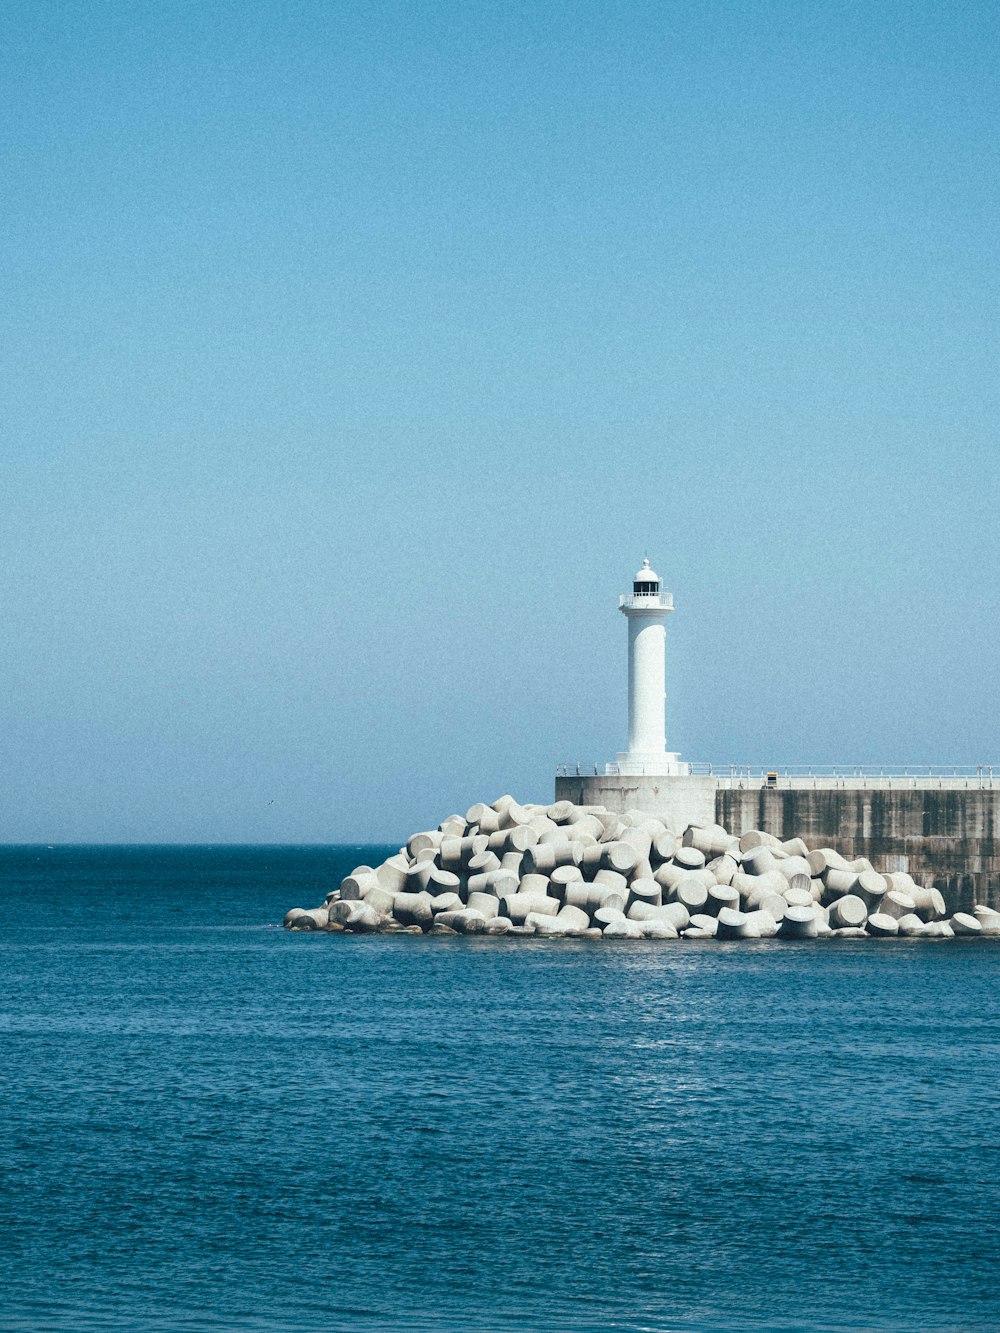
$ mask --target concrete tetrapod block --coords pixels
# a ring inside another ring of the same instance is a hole
[[[565,836],[564,831],[550,819],[543,815],[533,817],[528,827],[538,833],[538,842],[562,840]]]
[[[878,909],[880,913],[892,916],[898,919],[914,912],[916,904],[909,894],[897,889],[892,889],[885,893]]]
[[[898,919],[894,916],[880,912],[874,912],[868,916],[865,928],[868,934],[873,937],[895,937],[898,933]]]
[[[348,876],[341,880],[339,888],[341,898],[345,900],[362,900],[372,888],[380,887],[378,877],[374,869],[370,867],[358,867]]]
[[[849,890],[864,900],[870,913],[878,910],[887,890],[885,878],[877,872],[871,871],[865,871],[857,876],[853,890]]]
[[[652,906],[648,904],[636,903],[631,906],[626,914],[628,919],[642,922],[651,921],[663,922],[669,925],[676,931],[686,929],[690,922],[690,916],[686,909],[683,905],[675,902],[658,906]]]
[[[328,910],[329,920],[343,924],[347,922],[357,907],[363,900],[357,899],[349,899],[332,902]]]
[[[789,886],[785,891],[783,896],[788,906],[813,906],[813,898],[810,890],[799,887],[793,887]]]
[[[508,917],[516,924],[525,922],[530,913],[555,916],[562,905],[557,898],[528,893],[519,892],[510,896],[506,896],[500,900],[500,915]]]
[[[462,837],[466,834],[467,822],[462,815],[454,814],[449,816],[439,824],[438,829],[444,839],[451,837]]]
[[[738,909],[731,907],[722,907],[719,911],[717,917],[717,938],[725,940],[740,939],[740,932],[747,920],[747,916]]]
[[[586,836],[593,838],[598,844],[604,841],[606,829],[604,823],[594,815],[582,815],[579,819],[573,820],[569,825],[565,826],[566,837],[572,841],[577,841]]]
[[[592,879],[600,869],[605,846],[599,843],[589,844],[576,840],[573,844],[576,849],[575,858],[575,863],[586,879]]]
[[[778,870],[779,862],[770,848],[766,847],[759,847],[743,853],[742,858],[742,869],[744,874],[759,875]]]
[[[763,909],[759,909],[745,913],[745,920],[743,925],[739,930],[739,938],[771,938],[777,935],[778,929],[778,923],[772,915]]]
[[[514,891],[539,895],[547,897],[557,895],[550,893],[550,880],[548,876],[532,873],[521,876],[519,883]],[[498,896],[510,896],[509,892]]]
[[[601,823],[603,830],[599,840],[603,842],[610,842],[618,840],[622,831],[626,826],[623,819],[612,812],[595,810],[590,813]]]
[[[734,910],[739,910],[740,895],[734,887],[722,885],[714,885],[708,892],[705,908],[706,914],[717,917],[723,909]]]
[[[403,924],[414,924],[429,928],[433,918],[432,904],[433,900],[429,894],[423,893],[401,893],[396,895],[393,906],[393,916]]]
[[[621,834],[619,840],[626,843],[634,848],[640,860],[649,860],[652,844],[652,836],[649,830],[641,826],[627,825]]]
[[[570,905],[564,905],[557,914],[555,920],[560,923],[567,930],[584,930],[589,929],[591,923],[589,914],[581,908]]]
[[[289,925],[289,929],[306,930],[322,930],[328,927],[332,919],[335,923],[339,923],[339,917],[331,917],[329,908],[322,907],[314,909],[297,909],[293,919]],[[359,906],[359,900],[352,903],[352,908]]]
[[[426,891],[430,877],[437,867],[432,859],[417,860],[408,870],[405,888],[407,893],[414,893]]]
[[[601,868],[626,876],[635,869],[639,859],[638,853],[630,844],[620,841],[604,843]]]
[[[712,871],[716,883],[730,885],[736,874],[740,872],[740,862],[730,855],[725,854],[719,856],[708,862],[706,868]]]
[[[912,895],[916,885],[912,876],[907,872],[900,872],[881,872],[886,884],[887,891],[891,889],[901,890]]]
[[[523,857],[521,853],[515,852],[506,852],[501,859],[501,869],[520,878]]]
[[[491,919],[487,918],[484,928],[484,933],[491,935],[504,935],[509,933],[513,924],[509,918],[498,916]]]
[[[553,896],[564,898],[566,887],[570,884],[584,882],[582,873],[577,865],[563,865],[555,868],[549,876],[550,887],[549,892]]]
[[[799,856],[803,858],[808,858],[809,854],[809,849],[805,842],[799,837],[797,837],[781,842],[781,848],[791,856]]]
[[[642,937],[648,939],[678,939],[678,932],[669,921],[659,918],[652,918],[638,923],[641,930]]]
[[[377,930],[382,919],[376,911],[363,900],[343,900],[331,906],[331,920],[338,920],[347,931],[359,933],[371,933]]]
[[[603,938],[608,939],[642,939],[642,923],[626,919],[611,921],[603,929]]]
[[[706,868],[696,870],[681,866],[674,862],[668,862],[660,866],[655,872],[653,877],[664,889],[669,891],[682,882],[698,882],[709,888],[717,882],[714,873]]]
[[[458,873],[469,866],[471,859],[488,849],[488,839],[476,837],[445,837],[439,850],[438,863],[443,869]]]
[[[470,876],[491,871],[500,868],[501,863],[500,859],[494,852],[487,850],[470,858],[468,869]]]
[[[533,814],[515,801],[511,800],[502,811],[499,811],[501,829],[506,828],[512,829],[529,825]]]
[[[522,861],[522,873],[540,873],[549,874],[558,866],[576,866],[577,846],[565,838],[558,842],[539,843],[532,847],[525,849]]]
[[[398,853],[390,857],[374,871],[381,887],[392,892],[401,891],[405,886],[409,865],[408,857]]]
[[[766,872],[760,875],[751,875],[738,870],[731,880],[730,887],[737,892],[742,904],[746,904],[766,893],[777,893],[783,895],[788,887],[788,881],[777,872]]]
[[[705,908],[708,900],[708,887],[699,879],[695,877],[683,879],[669,890],[668,896],[670,901],[683,905],[689,913],[699,912]]]
[[[481,912],[466,908],[439,913],[435,919],[435,924],[448,926],[460,934],[477,934],[483,932],[486,922],[485,916]]]
[[[579,927],[565,927],[556,916],[540,913],[530,913],[526,919],[525,924],[531,927],[537,935],[558,935],[575,934],[579,932]]]
[[[415,833],[409,838],[406,845],[407,854],[412,859],[418,859],[423,852],[436,852],[442,842],[442,834],[437,830]]]
[[[924,935],[925,924],[916,913],[909,913],[897,918],[897,930],[900,937],[916,937]]]
[[[602,869],[594,876],[593,883],[613,890],[620,893],[623,897],[627,897],[628,882],[625,876],[613,870]]]
[[[549,819],[558,824],[564,824],[572,822],[576,815],[576,807],[570,802],[565,800],[556,802],[546,807],[546,813]]]
[[[499,830],[499,817],[497,813],[492,807],[481,803],[477,803],[469,808],[466,814],[467,825],[478,828],[480,834],[489,835]]]
[[[602,906],[594,910],[591,918],[594,925],[602,928],[606,925],[613,921],[621,921],[627,919],[623,910],[614,906],[609,905]]]
[[[731,886],[739,893],[741,910],[757,910],[766,898],[777,896],[784,900],[790,885],[780,875],[770,874],[757,877],[740,874],[734,877]]]
[[[651,864],[648,859],[639,857],[636,865],[633,870],[626,876],[630,883],[639,879],[653,879],[653,872]]]
[[[962,912],[951,915],[950,923],[955,936],[979,936],[982,932],[982,925],[974,915]]]
[[[461,881],[458,875],[435,866],[431,870],[427,877],[427,882],[423,887],[433,896],[448,893],[458,893],[461,887]]]
[[[830,869],[849,869],[848,865],[845,859],[833,848],[824,847],[810,851],[807,858],[810,868],[810,874],[814,877],[825,876],[826,871]]]
[[[867,906],[862,898],[856,895],[845,895],[830,904],[830,924],[834,929],[847,928],[858,928],[863,926],[868,914]]]
[[[369,890],[365,897],[364,901],[376,911],[380,917],[387,917],[392,914],[396,894],[377,885]]]
[[[764,911],[777,923],[781,922],[790,904],[783,895],[768,891],[766,891],[758,897],[753,898],[742,907],[748,914],[755,911]]]
[[[936,888],[928,886],[914,886],[906,890],[914,900],[916,913],[926,922],[944,918],[947,910],[943,896]]]
[[[639,901],[632,904],[626,912],[627,919],[643,922],[650,920],[666,921],[675,929],[681,929],[688,925],[690,917],[683,905],[676,903],[666,904],[657,906]]]
[[[626,899],[625,889],[620,890],[612,886],[600,884],[573,883],[566,886],[563,900],[565,904],[581,908],[593,918],[599,908],[612,908],[624,914]]]
[[[662,888],[653,878],[648,879],[634,879],[629,885],[627,903],[627,907],[636,902],[642,902],[654,906],[659,906],[662,901]]]
[[[830,867],[823,872],[822,877],[826,894],[833,897],[838,897],[857,892],[859,883],[859,874],[853,870]],[[885,890],[885,885],[883,880],[879,888],[882,894]]]
[[[717,934],[718,924],[717,918],[711,916],[703,913],[696,913],[691,915],[688,929],[695,929],[701,931],[707,936],[713,937]]]
[[[469,894],[476,893],[488,893],[498,897],[517,892],[519,883],[517,875],[512,872],[500,868],[480,874],[472,875],[467,880],[467,890]]]
[[[740,836],[738,845],[741,852],[749,852],[761,847],[780,848],[782,843],[774,836],[760,829],[750,830]]]
[[[814,906],[788,906],[778,929],[778,937],[785,939],[816,939],[819,934],[819,921]]]
[[[690,825],[685,831],[682,838],[682,846],[700,851],[704,856],[706,861],[739,850],[739,840],[719,824],[702,826]]]
[[[682,845],[675,853],[674,864],[679,867],[686,870],[700,870],[706,865],[706,858],[704,852],[695,847]]]
[[[308,918],[308,922],[307,929],[311,929],[313,924],[312,920],[309,916],[307,909],[297,908],[293,908],[286,913],[283,919],[283,926],[287,929],[291,929],[300,918]],[[329,912],[327,909],[327,919],[329,922]]]
[[[954,931],[950,923],[945,920],[936,920],[926,923],[923,938],[954,938]]]
[[[487,920],[495,918],[499,915],[499,899],[491,893],[485,892],[469,892],[467,903],[468,909],[478,911]]]
[[[658,864],[672,859],[678,847],[678,840],[672,832],[666,831],[653,837],[650,855],[650,859]]]
[[[797,876],[801,876],[807,879],[811,879],[811,871],[807,857],[803,857],[790,855],[776,862],[776,869],[784,878],[790,882]]]
[[[973,914],[980,924],[982,933],[990,935],[1000,935],[1000,912],[987,906],[976,904],[973,909]]]
[[[524,852],[538,844],[539,834],[529,825],[525,824],[514,827],[507,831],[506,846],[506,852]]]
[[[459,910],[463,905],[461,897],[457,892],[448,892],[431,896],[431,912],[436,916],[444,911]]]

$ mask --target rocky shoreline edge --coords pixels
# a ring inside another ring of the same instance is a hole
[[[476,803],[463,815],[450,815],[434,829],[413,834],[403,848],[376,867],[357,866],[316,909],[292,908],[282,922],[290,931],[612,939],[855,939],[1000,937],[1000,912],[984,906],[950,915],[940,891],[903,873],[878,873],[866,858],[847,860],[831,847],[810,850],[801,838],[782,841],[759,829],[736,836],[717,824],[671,828],[663,820],[638,810],[619,815],[598,806],[520,804],[507,794],[491,804]]]

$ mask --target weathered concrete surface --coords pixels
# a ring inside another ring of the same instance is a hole
[[[623,814],[628,810],[637,810],[653,813],[681,831],[691,823],[710,824],[715,822],[717,779],[711,776],[612,776],[583,774],[579,776],[556,777],[555,799],[571,801],[576,805],[600,805],[617,814]]]
[[[975,903],[1000,908],[1000,791],[921,788],[874,791],[858,790],[769,789],[756,787],[716,791],[714,819],[737,835],[758,828],[783,839],[800,835],[811,849],[833,844],[847,858],[865,856],[879,871],[907,871],[919,881],[928,879],[942,892],[950,911],[970,911]]]

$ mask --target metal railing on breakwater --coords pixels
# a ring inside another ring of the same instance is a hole
[[[993,765],[957,766],[912,765],[892,766],[832,765],[828,766],[802,765],[759,766],[753,765],[718,765],[702,762],[692,762],[687,765],[689,776],[714,778],[722,791],[763,787],[777,790],[828,789],[896,790],[911,789],[968,790],[1000,790],[1000,764],[995,775]],[[562,764],[557,766],[556,776],[561,778],[620,777],[618,764],[593,765]],[[666,775],[652,772],[648,773],[629,773],[629,777],[662,777]]]

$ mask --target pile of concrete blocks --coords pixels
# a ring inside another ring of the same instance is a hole
[[[866,858],[847,860],[831,847],[810,850],[799,837],[783,842],[759,829],[737,837],[718,825],[691,825],[682,830],[639,810],[619,815],[595,806],[521,804],[508,795],[444,819],[436,829],[412,834],[405,846],[377,867],[357,866],[316,910],[292,909],[283,920],[288,930],[363,933],[571,937],[580,939],[735,940],[775,938],[781,940],[1000,937],[1000,912],[981,906],[949,916],[938,889],[917,884],[909,874],[876,872]]]

